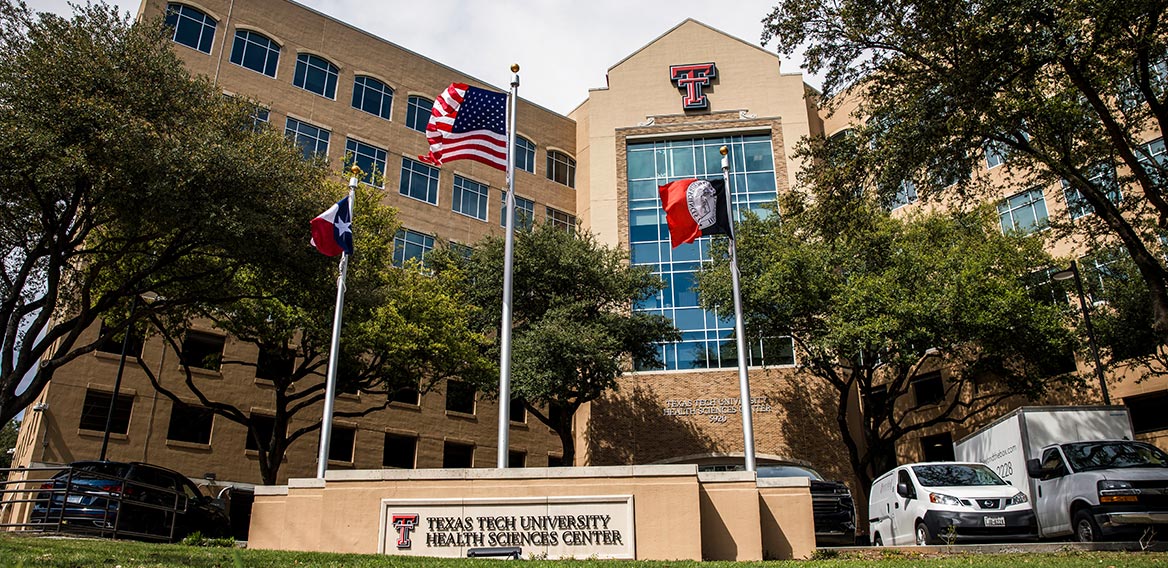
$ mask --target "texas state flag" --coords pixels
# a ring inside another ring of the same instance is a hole
[[[312,244],[322,253],[328,256],[335,256],[344,253],[349,255],[353,254],[353,239],[351,229],[352,212],[348,196],[346,197],[312,220],[311,224]]]

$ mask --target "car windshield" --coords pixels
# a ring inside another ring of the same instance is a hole
[[[102,477],[117,478],[122,478],[126,477],[130,464],[111,462],[76,462],[70,465],[74,472],[74,476],[86,472],[92,472]],[[57,477],[63,477],[69,474],[67,470],[57,474]]]
[[[792,477],[805,477],[813,480],[822,481],[823,477],[817,472],[811,469],[798,466],[788,465],[780,466],[760,466],[758,469],[758,477],[763,478]]]
[[[1141,467],[1162,468],[1168,467],[1168,455],[1158,448],[1147,443],[1120,441],[1110,442],[1083,442],[1063,444],[1062,448],[1071,466],[1077,471],[1085,471],[1115,468],[1137,468]]]
[[[984,486],[1007,485],[1007,483],[985,465],[977,464],[931,464],[927,465],[912,466],[912,469],[921,485],[927,487],[974,486]]]

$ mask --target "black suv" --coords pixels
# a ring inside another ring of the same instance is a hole
[[[72,463],[41,486],[30,519],[33,523],[56,524],[59,529],[100,534],[106,536],[176,541],[196,531],[211,538],[231,536],[230,521],[220,502],[202,494],[186,476],[172,470],[139,462],[83,461]]]
[[[816,547],[836,546],[852,546],[856,544],[856,530],[854,504],[850,491],[843,482],[825,480],[818,472],[809,467],[798,465],[760,465],[757,469],[757,477],[762,478],[793,477],[805,477],[810,479],[810,491],[812,499],[816,539]]]

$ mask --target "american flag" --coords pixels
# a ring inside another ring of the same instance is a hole
[[[459,83],[452,83],[435,101],[426,131],[430,149],[429,155],[419,157],[422,161],[440,166],[446,162],[461,159],[474,160],[505,171],[507,167],[507,139],[505,122],[507,94],[478,88]]]

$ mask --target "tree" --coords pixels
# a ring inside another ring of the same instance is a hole
[[[135,24],[106,5],[87,5],[68,20],[47,13],[34,17],[25,5],[0,0],[0,251],[5,256],[0,269],[0,422],[7,422],[35,399],[58,369],[145,318],[145,310],[131,310],[136,296],[150,291],[164,299],[148,306],[156,314],[192,305],[211,305],[241,298],[250,292],[237,286],[236,274],[254,265],[269,265],[305,245],[287,234],[289,227],[305,226],[305,212],[325,201],[324,164],[304,162],[278,132],[254,129],[250,103],[226,98],[204,79],[193,79],[173,51],[160,22]],[[82,334],[101,318],[106,324],[100,336],[85,341]]]
[[[15,450],[20,423],[14,419],[6,423],[0,430],[0,469],[11,467],[13,456],[10,452]]]
[[[628,265],[625,252],[601,245],[590,233],[569,232],[546,223],[527,231],[516,231],[514,253],[511,397],[521,402],[531,414],[557,433],[563,446],[563,463],[574,464],[575,452],[572,422],[576,409],[618,387],[617,380],[634,359],[651,361],[656,359],[654,343],[677,339],[677,331],[669,320],[661,316],[632,312],[632,305],[662,289],[664,283],[647,269]],[[491,236],[478,243],[468,258],[451,249],[440,250],[430,258],[437,272],[460,269],[468,279],[467,294],[474,305],[481,307],[475,326],[485,332],[496,333],[501,329],[504,252],[504,239]],[[493,379],[475,384],[481,391],[498,393],[496,375]],[[491,356],[499,360],[499,346],[496,342]]]
[[[246,427],[258,453],[261,477],[266,484],[276,484],[287,448],[301,437],[320,430],[336,292],[336,259],[325,257],[307,245],[307,222],[290,230],[303,245],[258,278],[256,265],[237,272],[235,286],[251,290],[247,297],[231,303],[193,306],[153,320],[154,328],[179,358],[185,375],[182,384],[169,384],[139,357],[139,365],[159,391],[180,405],[188,392],[211,412]],[[468,327],[477,310],[463,298],[461,273],[455,270],[431,276],[414,264],[401,268],[393,267],[394,236],[398,226],[393,208],[379,204],[380,192],[364,184],[358,188],[353,228],[356,247],[347,274],[337,392],[361,394],[360,401],[337,406],[334,417],[360,417],[385,408],[401,393],[424,394],[445,379],[456,377],[477,382],[492,375],[495,366],[485,355],[489,338]],[[260,350],[260,360],[222,359],[217,368],[254,367],[256,376],[270,382],[270,402],[274,415],[251,414],[254,399],[238,400],[199,381],[191,369],[200,365],[189,352],[183,336],[195,321],[211,325]]]
[[[1031,273],[1052,266],[1038,239],[1002,234],[991,211],[893,219],[874,202],[854,198],[849,230],[841,231],[823,220],[832,210],[804,204],[798,193],[784,199],[782,216],[746,219],[736,231],[745,327],[749,337],[792,337],[799,368],[829,385],[835,397],[835,420],[861,491],[865,492],[875,477],[896,465],[896,443],[907,435],[944,425],[958,424],[1016,395],[1038,395],[1049,385],[1051,375],[1069,362],[1074,339],[1066,325],[1065,307],[1035,299],[1026,284]],[[733,302],[725,249],[697,277],[704,308],[728,305]],[[943,392],[927,402],[914,397],[915,380],[943,370]],[[849,420],[856,408],[861,408],[861,424],[855,429]]]
[[[813,0],[783,0],[764,20],[763,41],[773,40],[782,54],[804,44],[807,70],[825,73],[824,96],[832,104],[847,98],[859,98],[854,136],[812,140],[802,151],[817,165],[803,173],[803,182],[825,193],[877,187],[886,203],[910,188],[924,197],[1000,199],[1002,183],[990,183],[985,160],[1005,160],[1008,186],[1018,191],[1065,184],[1072,216],[1094,212],[1071,223],[1051,222],[1061,234],[1102,235],[1127,252],[1137,269],[1161,343],[1168,332],[1168,275],[1160,238],[1168,228],[1168,166],[1162,142],[1147,142],[1161,135],[1168,120],[1168,41],[1165,31],[1165,5],[1157,2],[1004,0],[985,2],[927,2],[887,0],[866,3]]]

